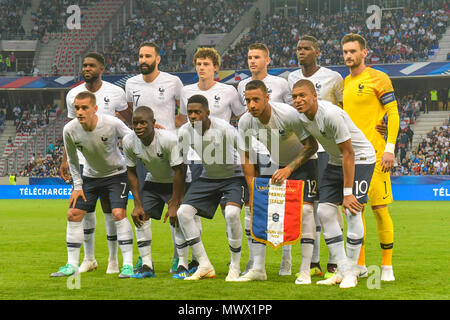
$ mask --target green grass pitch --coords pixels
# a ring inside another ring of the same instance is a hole
[[[293,259],[292,276],[278,276],[281,255],[281,251],[267,247],[266,267],[268,280],[264,282],[240,283],[228,283],[224,281],[228,268],[229,253],[225,230],[225,221],[219,210],[212,220],[203,219],[203,240],[208,254],[216,270],[216,278],[194,282],[172,279],[169,271],[173,251],[169,226],[159,221],[152,221],[153,239],[151,248],[157,277],[150,279],[118,279],[117,275],[106,275],[107,257],[107,245],[103,214],[97,205],[96,256],[99,266],[98,271],[81,274],[79,289],[70,289],[65,278],[49,278],[50,274],[66,263],[67,256],[65,242],[67,200],[0,200],[0,299],[15,299],[19,300],[34,299],[106,299],[135,300],[146,299],[169,300],[253,300],[350,299],[404,299],[408,300],[425,299],[450,299],[450,284],[448,266],[448,245],[450,202],[410,202],[398,201],[389,206],[395,229],[394,262],[395,282],[377,284],[376,269],[367,280],[361,278],[356,288],[343,290],[338,287],[325,287],[314,285],[319,278],[314,278],[311,286],[300,286],[293,284],[300,265],[300,243],[295,244],[292,249]],[[382,260],[376,230],[376,222],[369,208],[366,214],[367,233],[366,246],[367,266],[379,266]],[[243,236],[241,268],[245,267],[248,258],[247,241]],[[325,267],[328,253],[322,238],[321,249],[321,266]],[[138,255],[137,246],[134,242],[134,261]],[[133,208],[130,200],[128,216]],[[119,263],[122,257],[119,250]]]

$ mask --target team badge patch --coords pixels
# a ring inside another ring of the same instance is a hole
[[[275,250],[282,246],[296,243],[300,239],[301,233],[301,229],[304,181],[300,180],[286,180],[282,185],[271,184],[269,178],[254,178],[252,183],[253,195],[251,202],[251,234],[253,239],[259,242],[271,245]]]

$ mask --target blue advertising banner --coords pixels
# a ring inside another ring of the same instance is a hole
[[[394,200],[401,200],[412,201],[419,200],[442,201],[450,201],[450,176],[400,176],[396,177],[392,176],[391,181],[392,189]]]
[[[391,181],[394,200],[415,201],[421,201],[425,200],[432,201],[450,201],[450,176],[392,176]],[[72,186],[65,184],[50,184],[42,185],[39,181],[34,181],[35,185],[0,185],[0,199],[69,199],[72,191]],[[132,199],[131,191],[128,199]]]
[[[0,199],[69,199],[72,192],[72,185],[69,185],[64,185],[0,185]],[[130,191],[129,193],[129,199],[133,199]]]
[[[61,178],[34,178],[30,177],[29,180],[29,184],[32,185],[66,185],[66,182]]]

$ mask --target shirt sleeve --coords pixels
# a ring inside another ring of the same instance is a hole
[[[127,134],[123,139],[122,143],[127,167],[136,167],[136,156],[133,147],[132,138],[131,134]]]
[[[339,74],[337,74],[336,79],[336,85],[335,83],[334,94],[337,102],[342,108],[343,99],[343,95],[344,81],[341,75]]]
[[[234,87],[231,86],[230,94],[231,104],[231,108],[234,115],[238,116],[242,115],[245,111],[245,108],[243,104],[242,104],[237,91]]]
[[[241,104],[245,106],[246,104],[244,92],[245,90],[242,80],[241,82],[239,82],[237,90],[238,92],[238,94]]]
[[[185,87],[183,87],[180,94],[180,114],[187,115],[187,100]]]
[[[74,100],[72,94],[68,93],[66,97],[67,113],[67,117],[71,119],[77,118],[76,117],[76,116],[74,108]]]
[[[177,166],[183,163],[183,158],[181,150],[177,140],[177,138],[174,134],[168,141],[166,145],[166,154],[168,155],[169,159],[170,166],[173,167]]]
[[[347,126],[345,125],[346,121],[344,115],[345,114],[340,113],[327,118],[326,122],[325,120],[325,125],[332,131],[333,137],[337,145],[338,144],[339,144],[351,139],[351,135],[349,130]]]
[[[283,79],[282,83],[283,83],[282,87],[283,95],[283,102],[287,104],[292,105],[293,103],[291,91],[289,87],[289,85],[287,81]]]
[[[249,129],[249,123],[248,118],[244,116],[239,119],[238,126],[238,136],[239,134],[238,147],[239,149],[245,152],[249,152],[250,150],[252,136],[253,136],[257,133],[255,132],[252,133]]]
[[[182,93],[183,84],[181,80],[177,77],[176,78],[176,79],[174,91],[174,96],[175,100],[180,100],[181,98],[181,91]]]
[[[386,111],[388,118],[388,132],[387,143],[395,144],[399,128],[399,123],[400,121],[398,111],[398,104],[395,95],[391,80],[385,73],[380,73],[379,81],[376,87],[377,89],[376,93],[378,98],[380,99],[381,103]]]
[[[66,126],[63,131],[63,137],[64,145],[67,155],[67,159],[70,171],[73,181],[74,190],[82,190],[83,181],[82,181],[80,169],[79,161],[76,148],[72,138]]]
[[[127,104],[129,102],[133,103],[133,98],[130,87],[129,88],[128,80],[125,85],[125,92]]]
[[[116,125],[116,129],[118,138],[122,138],[126,136],[128,134],[132,133],[133,131],[126,126],[121,120],[117,118],[112,118],[115,119]]]
[[[120,112],[128,109],[128,105],[125,92],[124,90],[120,89],[118,92],[117,101],[115,107],[115,111]]]

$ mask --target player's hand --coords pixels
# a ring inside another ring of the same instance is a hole
[[[169,218],[169,222],[173,227],[177,227],[180,225],[178,224],[177,211],[179,206],[173,205],[169,205],[169,206],[164,218],[163,223],[166,223],[168,217]]]
[[[292,170],[288,167],[286,167],[282,169],[279,169],[274,173],[272,177],[271,182],[275,184],[281,184],[287,179],[288,179],[292,172]]]
[[[382,135],[384,137],[386,134],[387,136],[387,124],[383,121],[381,121],[381,123],[375,126],[376,131]]]
[[[81,197],[85,202],[87,201],[85,196],[83,190],[73,190],[69,200],[69,207],[75,208],[76,203],[79,198]]]
[[[59,174],[60,172],[60,177],[66,182],[70,180],[69,170],[69,166],[67,161],[63,161],[61,164]]]
[[[390,171],[394,166],[394,154],[390,152],[384,152],[382,157],[381,162],[382,172],[384,172],[385,173]]]
[[[140,227],[144,224],[146,215],[144,210],[143,207],[135,207],[133,210],[132,215],[133,223],[134,223],[136,227]]]
[[[345,196],[344,197],[342,205],[342,207],[344,211],[348,210],[353,214],[355,215],[362,211],[363,207],[363,205],[359,203],[355,196],[352,193],[351,195]]]

